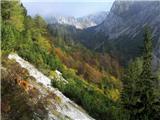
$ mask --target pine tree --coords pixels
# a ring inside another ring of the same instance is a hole
[[[138,68],[137,64],[133,63],[132,63],[127,71],[127,73],[124,80],[123,79],[124,84],[124,88],[122,96],[123,106],[125,110],[129,113],[129,119],[132,120],[155,120],[159,118],[160,108],[160,99],[158,98],[159,96],[155,94],[155,89],[157,88],[156,84],[157,80],[157,78],[153,76],[152,71],[152,53],[153,49],[152,44],[152,38],[150,30],[146,26],[144,36],[144,42],[143,59],[143,63],[140,71],[136,68]]]
[[[2,19],[3,23],[9,25],[13,26],[16,30],[22,32],[20,31],[24,30],[24,15],[26,14],[25,11],[24,7],[22,6],[19,0],[10,1],[6,0],[2,0],[1,2],[2,10]]]
[[[2,11],[2,50],[12,51],[16,49],[19,44],[16,43],[21,40],[20,36],[21,38],[21,33],[24,29],[24,16],[26,15],[26,11],[19,0],[9,1],[3,0],[1,1]]]
[[[129,115],[130,120],[135,120],[134,117],[136,114],[135,108],[135,104],[137,100],[137,96],[136,98],[135,94],[137,87],[136,85],[139,80],[140,80],[139,77],[142,71],[142,59],[140,58],[136,58],[135,60],[130,62],[128,68],[125,70],[125,74],[122,79],[123,81],[123,87],[122,98],[122,102],[123,108],[128,112],[125,114]],[[129,119],[125,118],[126,119],[128,120]]]
[[[6,50],[10,51],[14,50],[15,44],[15,38],[12,27],[7,25],[3,26],[5,25],[2,25],[2,47],[1,45],[2,49],[2,50]]]
[[[37,15],[37,17],[36,15],[34,19],[35,23],[35,27],[37,28],[38,32],[42,34],[46,34],[46,31],[47,25],[45,21],[42,17]]]
[[[152,54],[153,50],[152,43],[152,38],[150,30],[146,26],[145,30],[144,39],[144,44],[143,61],[143,70],[140,76],[140,82],[136,85],[138,86],[137,93],[139,97],[139,101],[137,105],[138,109],[137,110],[137,118],[140,119],[149,120],[153,120],[159,116],[158,114],[160,105],[158,98],[158,96],[156,96],[155,91],[158,79],[154,76],[153,77],[152,70]],[[157,108],[158,106],[158,110]]]

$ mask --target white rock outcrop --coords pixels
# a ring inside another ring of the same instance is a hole
[[[60,91],[56,89],[51,86],[51,79],[50,79],[39,71],[32,65],[28,62],[26,61],[16,54],[13,53],[8,56],[9,59],[14,60],[22,66],[20,67],[22,67],[28,70],[30,76],[34,77],[36,81],[37,84],[41,83],[41,87],[38,88],[41,90],[39,90],[42,95],[45,96],[46,96],[51,93],[55,94],[56,96],[60,98],[60,103],[55,103],[55,100],[50,98],[50,105],[47,106],[48,112],[49,110],[48,120],[60,120],[62,118],[74,120],[93,120],[93,118],[88,115],[84,110],[72,101],[61,93]],[[53,113],[51,109],[53,109],[53,105],[57,106],[56,107],[56,112],[61,116],[56,116],[55,113]],[[56,71],[57,75],[61,75],[62,74],[58,71]],[[65,117],[62,117],[63,116]]]

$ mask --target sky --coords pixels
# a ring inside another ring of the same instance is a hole
[[[111,7],[114,0],[21,0],[23,4],[26,8],[28,12],[29,15],[33,16],[37,14],[38,14],[44,17],[55,16],[69,16],[80,17],[85,16],[87,15],[96,13],[102,11],[109,11]]]

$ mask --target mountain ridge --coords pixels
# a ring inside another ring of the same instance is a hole
[[[103,22],[103,21],[106,17],[107,16],[107,12],[101,11],[103,12],[97,12],[99,13],[92,14],[85,16],[76,18],[72,16],[56,16],[46,17],[46,22],[47,20],[48,24],[61,24],[74,26],[78,29],[86,29],[86,28],[95,26]]]
[[[116,0],[113,4],[105,20],[100,24],[82,31],[80,35],[80,41],[89,48],[98,51],[102,51],[100,52],[106,51],[119,57],[122,59],[122,63],[124,63],[123,59],[125,59],[125,63],[134,58],[141,55],[142,53],[139,48],[143,46],[143,40],[144,28],[147,24],[150,27],[153,35],[153,42],[154,48],[158,48],[158,41],[160,38],[160,34],[159,36],[160,30],[160,1],[122,1]],[[156,50],[158,49],[154,49],[154,55]],[[88,33],[90,37],[87,36]]]

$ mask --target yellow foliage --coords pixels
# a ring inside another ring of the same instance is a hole
[[[52,80],[53,79],[56,77],[56,72],[51,70],[49,76]]]
[[[118,89],[111,89],[107,91],[108,95],[108,97],[114,101],[115,101],[119,100],[120,96],[120,93]]]
[[[44,49],[48,51],[52,50],[51,49],[51,45],[48,40],[43,37],[39,37],[38,42],[39,45]]]
[[[116,87],[121,88],[122,86],[122,82],[118,79],[111,75],[110,74],[111,81]]]
[[[22,31],[24,29],[24,25],[22,21],[23,18],[24,20],[24,17],[22,16],[12,16],[11,19],[12,23],[11,24],[16,27],[17,30]]]
[[[11,1],[13,2],[13,6],[12,4],[11,8],[9,8],[10,14],[10,20],[8,22],[15,27],[18,31],[22,31],[24,28],[24,22],[23,24],[24,18],[23,11],[21,6],[19,5],[21,4],[19,0],[15,1]]]

